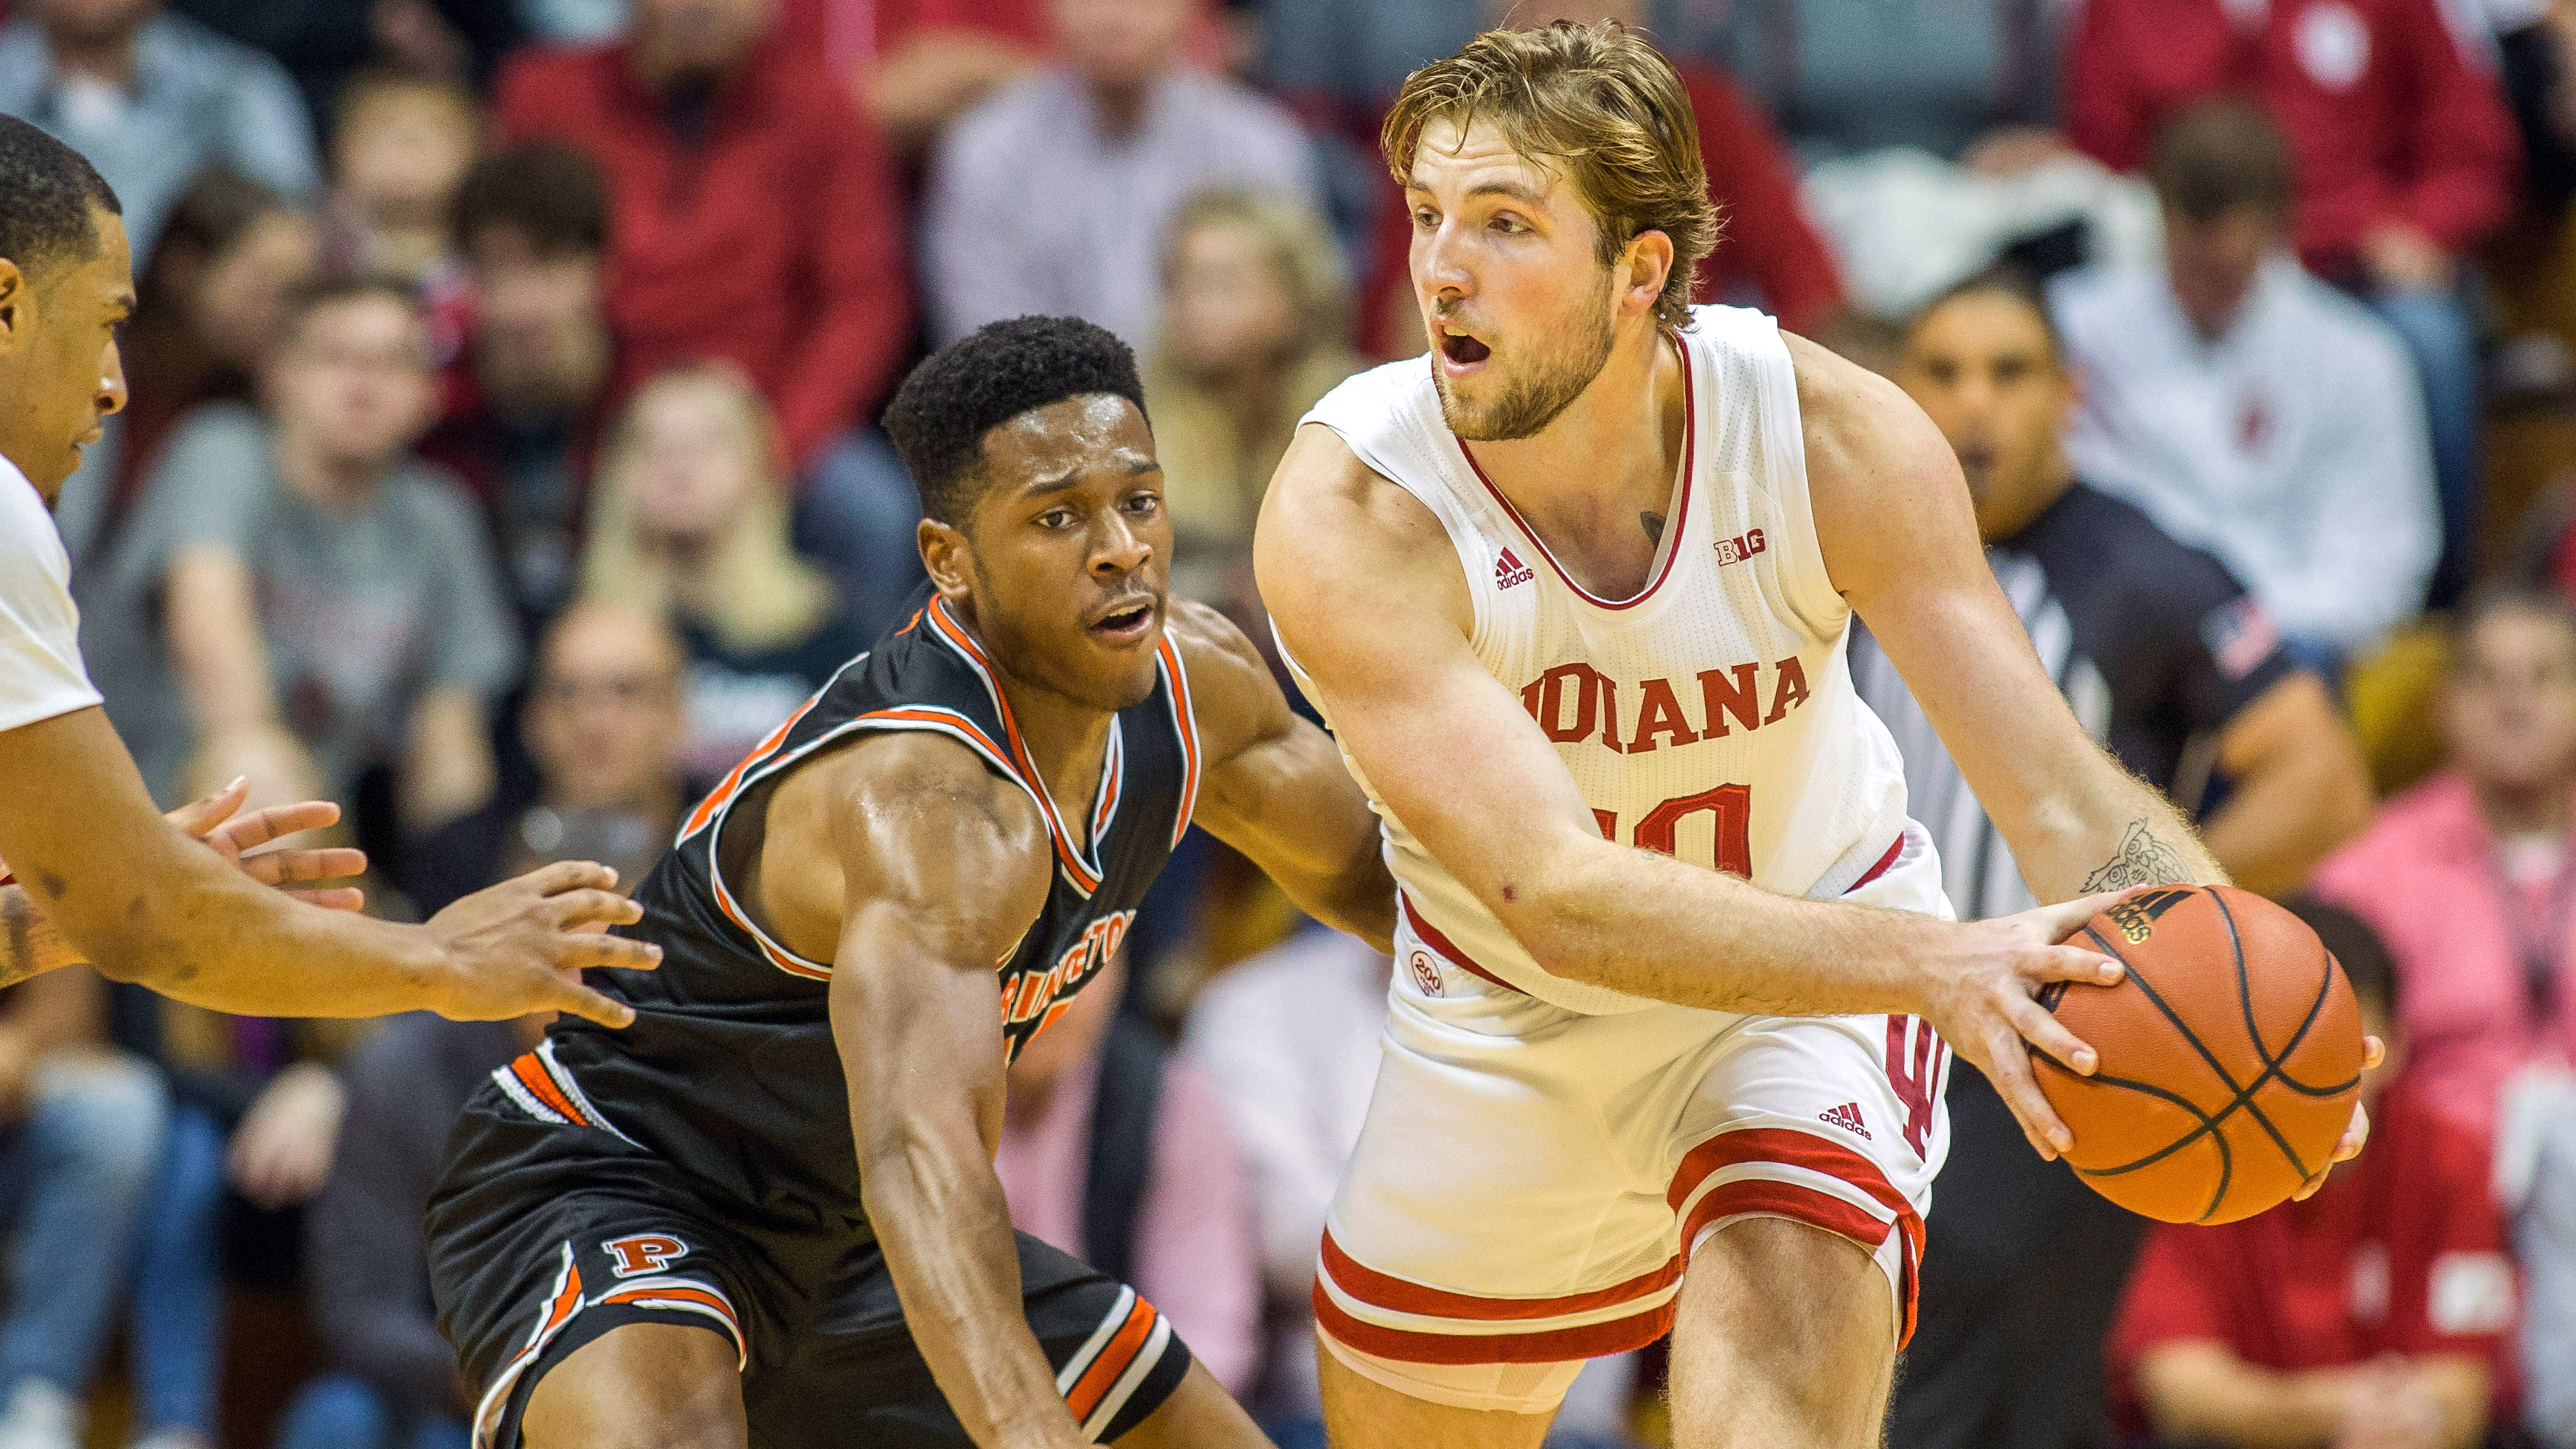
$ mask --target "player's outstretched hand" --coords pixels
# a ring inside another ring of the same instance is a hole
[[[181,832],[208,845],[253,879],[325,908],[356,912],[364,906],[364,893],[355,888],[304,889],[301,882],[353,878],[367,870],[367,858],[362,851],[347,847],[260,849],[288,836],[333,825],[340,819],[340,808],[331,802],[307,801],[238,814],[249,794],[246,776],[211,794],[165,815]]]
[[[2322,1187],[2334,1165],[2350,1160],[2358,1155],[2366,1144],[2370,1132],[2366,1107],[2356,1102],[2352,1117],[2328,1165],[2303,1183],[2293,1195],[2294,1200],[2303,1201],[2312,1196]],[[2366,1035],[2364,1070],[2374,1070],[2381,1066],[2385,1058],[2384,1044],[2380,1038]]]
[[[616,892],[617,874],[606,866],[588,862],[559,862],[457,900],[425,924],[447,954],[450,971],[433,1008],[452,1020],[499,1020],[544,1010],[564,1011],[605,1026],[622,1027],[632,1023],[634,1011],[581,983],[584,968],[653,969],[661,960],[660,946],[607,934],[606,927],[639,921],[642,908]]]
[[[2035,999],[2049,984],[2064,982],[2111,986],[2122,978],[2120,963],[2094,951],[2062,943],[2092,916],[2132,892],[2124,890],[2096,894],[2002,918],[1950,926],[1940,936],[1945,945],[1931,960],[1923,1013],[1948,1044],[1989,1078],[2042,1158],[2053,1159],[2073,1146],[2073,1135],[2042,1094],[2028,1057],[2034,1047],[2082,1076],[2095,1072],[2099,1056]]]

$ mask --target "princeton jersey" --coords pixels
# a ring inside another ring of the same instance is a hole
[[[761,927],[735,889],[751,857],[752,832],[727,833],[746,811],[756,821],[780,775],[817,752],[861,734],[920,730],[956,740],[1029,796],[1049,825],[1057,867],[1041,914],[995,969],[1009,1056],[1053,1022],[1118,949],[1146,892],[1189,821],[1199,773],[1199,744],[1178,646],[1163,640],[1153,695],[1114,718],[1087,829],[1076,835],[1036,771],[981,647],[926,588],[908,622],[850,663],[769,736],[686,819],[674,848],[636,894],[645,917],[620,933],[660,943],[666,955],[654,973],[599,972],[593,983],[637,1009],[635,1024],[618,1031],[563,1017],[540,1050],[495,1074],[503,1090],[529,1114],[612,1131],[743,1204],[863,1228],[850,1108],[826,1003],[833,963],[796,955]]]
[[[1606,837],[1744,876],[1783,894],[1836,897],[1892,858],[1905,830],[1902,762],[1886,730],[1854,693],[1846,662],[1849,610],[1827,577],[1810,512],[1793,364],[1774,322],[1751,310],[1701,306],[1674,339],[1683,362],[1686,428],[1681,470],[1647,586],[1628,600],[1601,599],[1578,586],[1445,424],[1431,370],[1421,358],[1385,365],[1344,382],[1305,417],[1336,432],[1362,462],[1418,499],[1444,524],[1474,598],[1473,650],[1552,740]],[[1370,788],[1406,908],[1492,977],[1557,1006],[1593,1014],[1639,1009],[1645,999],[1546,975],[1476,897],[1430,855]]]

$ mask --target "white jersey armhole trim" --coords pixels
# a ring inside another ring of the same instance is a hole
[[[1742,333],[1763,393],[1764,451],[1770,457],[1761,479],[1784,526],[1794,535],[1780,571],[1786,601],[1819,636],[1828,637],[1845,628],[1851,611],[1826,572],[1814,515],[1797,387],[1796,363],[1776,322],[1762,313],[1736,312],[1754,323]]]

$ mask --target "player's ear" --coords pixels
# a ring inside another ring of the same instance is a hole
[[[962,531],[951,525],[925,516],[917,526],[917,544],[926,572],[942,596],[955,602],[967,597],[971,567],[968,555],[969,545]]]
[[[0,257],[0,356],[14,351],[22,344],[30,317],[31,290],[27,277],[14,262]]]
[[[1651,229],[1638,233],[1626,246],[1623,261],[1623,283],[1620,296],[1620,311],[1633,315],[1651,313],[1658,304],[1675,260],[1675,252],[1670,237],[1664,231]]]

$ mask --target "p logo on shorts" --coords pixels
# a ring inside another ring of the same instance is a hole
[[[615,1260],[612,1269],[616,1278],[622,1279],[663,1271],[670,1263],[691,1251],[686,1243],[672,1236],[657,1234],[640,1234],[603,1243],[603,1250]]]

